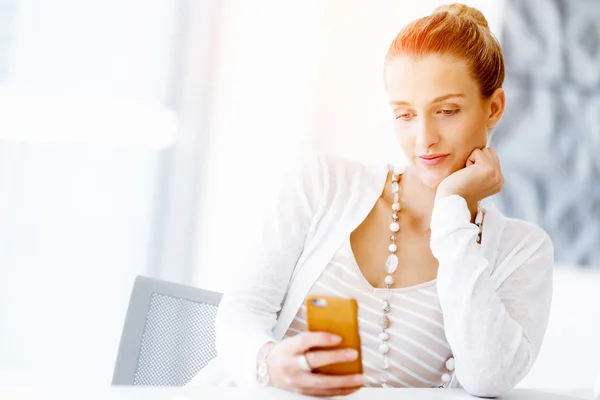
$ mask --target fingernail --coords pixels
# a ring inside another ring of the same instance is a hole
[[[364,378],[363,377],[362,375],[359,375],[355,377],[354,380],[355,383],[363,383]]]
[[[330,338],[331,343],[337,343],[341,342],[342,338],[340,336],[336,335],[331,335]]]
[[[357,358],[358,356],[358,352],[355,350],[348,350],[347,352],[346,350],[345,356],[347,360],[353,360]]]

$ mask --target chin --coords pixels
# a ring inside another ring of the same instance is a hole
[[[445,172],[437,171],[432,171],[424,170],[420,168],[417,168],[417,175],[422,183],[426,186],[430,188],[435,190],[439,185],[449,174]]]

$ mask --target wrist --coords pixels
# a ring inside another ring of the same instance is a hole
[[[260,349],[258,353],[257,361],[264,361],[268,355],[268,354],[275,345],[277,343],[273,342],[266,342]]]
[[[465,197],[461,194],[460,194],[458,190],[452,188],[439,186],[437,190],[436,191],[436,198],[442,198],[454,195],[456,195],[460,196],[464,198]]]
[[[267,359],[272,349],[276,344],[273,342],[269,342],[262,346],[258,353],[257,362],[256,377],[257,383],[261,386],[265,386],[269,385],[270,381],[269,369],[268,366]]]

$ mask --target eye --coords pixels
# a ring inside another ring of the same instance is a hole
[[[403,114],[398,114],[396,117],[396,119],[401,119],[405,121],[409,121],[414,116],[410,113],[401,113]]]
[[[448,115],[449,116],[457,114],[460,110],[458,109],[442,109],[437,112],[440,113],[444,115]]]

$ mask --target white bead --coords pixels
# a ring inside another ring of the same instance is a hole
[[[394,194],[399,192],[399,184],[397,183],[393,183],[392,186],[392,193],[394,193]]]
[[[389,351],[389,345],[384,343],[379,346],[379,352],[383,354],[387,354]]]
[[[390,231],[394,232],[395,233],[399,231],[399,224],[396,222],[392,222],[389,227]]]
[[[398,175],[393,173],[392,176],[392,182],[397,182],[398,180]]]
[[[449,383],[451,379],[451,376],[448,374],[443,374],[441,378],[444,383]]]
[[[395,212],[392,216],[393,220],[396,221],[397,221],[399,217],[398,216]]]
[[[447,369],[450,371],[453,371],[455,368],[455,362],[454,358],[451,358],[447,360],[445,364]]]
[[[380,332],[378,336],[380,340],[385,341],[389,339],[389,335],[387,333],[383,332]]]
[[[385,315],[380,319],[380,326],[384,329],[385,329],[389,328],[390,324],[389,316]]]
[[[397,245],[395,244],[390,244],[389,246],[389,250],[392,254],[393,253],[397,251]]]
[[[390,387],[386,384],[388,383],[383,382],[385,383],[382,383],[382,388],[386,389]]]
[[[400,210],[400,204],[397,202],[395,202],[392,204],[392,208],[394,212],[396,212]]]
[[[387,300],[383,300],[381,304],[381,306],[384,312],[388,312],[390,309],[390,305],[388,301]]]
[[[394,254],[390,254],[387,259],[385,267],[385,271],[389,274],[390,274],[394,273],[398,266],[399,262],[398,257]]]
[[[389,285],[393,284],[393,277],[391,275],[387,275],[385,278],[385,284]]]

